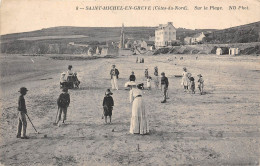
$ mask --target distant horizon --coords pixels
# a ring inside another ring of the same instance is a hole
[[[5,34],[1,34],[0,36],[11,35],[13,34],[26,33],[37,31],[43,30],[46,29],[66,27],[81,28],[120,28],[123,26],[69,26],[71,25],[67,26],[66,25],[62,26],[56,26],[44,28],[28,31],[20,32],[18,32]],[[221,29],[213,28],[194,28],[196,29],[192,28],[180,27],[174,27],[177,29],[181,29],[198,30],[220,30],[227,29],[240,26],[251,24],[255,23],[260,22],[260,21],[255,21],[257,22],[252,22],[247,24],[243,24],[235,26],[233,26]],[[155,28],[158,26],[125,26],[124,24],[124,28],[129,28],[142,27],[151,28]]]

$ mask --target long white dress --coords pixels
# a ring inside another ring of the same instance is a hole
[[[182,81],[181,85],[186,86],[188,86],[189,85],[188,72],[186,72],[184,71],[182,75]]]
[[[143,96],[139,97],[136,96],[142,95],[142,91],[136,88],[133,88],[130,92],[130,102],[132,102],[132,114],[130,128],[130,133],[133,134],[145,134],[149,133],[149,127],[147,117],[145,110],[145,105],[143,101]]]

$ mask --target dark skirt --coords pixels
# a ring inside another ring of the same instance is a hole
[[[103,109],[104,107],[104,116],[112,116],[112,113],[113,107],[108,107],[104,106]]]

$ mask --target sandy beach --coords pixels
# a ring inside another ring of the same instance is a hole
[[[260,84],[260,58],[256,56],[233,56],[199,55],[196,61],[196,55],[172,55],[142,56],[146,63],[135,63],[137,56],[122,56],[115,58],[74,61],[62,60],[54,60],[47,56],[35,56],[1,55],[0,59],[1,69],[1,99],[0,162],[4,165],[190,165],[259,165],[260,150],[259,146],[260,128],[259,110]],[[154,66],[159,67],[159,73],[165,72],[169,80],[169,99],[166,104],[161,104],[162,92],[155,89],[152,83],[152,91],[144,90],[144,99],[150,127],[150,135],[133,135],[129,133],[131,113],[131,106],[129,102],[129,91],[123,87],[132,71],[134,71],[138,82],[145,82],[144,71],[146,67],[153,78]],[[60,127],[53,125],[57,111],[56,101],[61,91],[59,84],[60,73],[67,70],[69,64],[73,65],[73,71],[76,71],[81,82],[80,89],[70,90],[71,103],[68,109],[68,119],[66,124]],[[29,121],[27,130],[30,140],[16,139],[18,89],[23,85],[29,90],[25,98],[29,115],[40,134],[36,134]],[[109,72],[113,63],[120,72],[119,79],[119,91],[112,91],[115,104],[112,119],[112,124],[106,125],[101,117],[103,111],[102,104],[105,91],[111,86]],[[196,94],[185,93],[181,84],[181,78],[173,75],[181,75],[183,66],[195,77]],[[205,94],[200,96],[197,86],[197,74],[202,74],[205,82]]]

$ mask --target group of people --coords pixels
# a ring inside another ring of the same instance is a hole
[[[194,77],[192,77],[191,73],[188,72],[186,67],[183,68],[182,79],[182,83],[180,84],[182,84],[184,88],[184,92],[186,92],[190,90],[191,93],[195,94],[195,81]],[[203,94],[204,82],[203,78],[201,74],[196,75],[198,76],[198,88],[200,92],[201,96]]]
[[[144,58],[140,58],[140,61],[138,60],[138,56],[136,59],[136,63],[140,63],[138,62],[143,63],[144,63]]]
[[[133,71],[129,77],[129,82],[126,83],[125,86],[129,87],[130,102],[132,105],[132,112],[130,129],[130,133],[135,134],[149,134],[149,126],[147,116],[145,109],[145,104],[142,98],[143,96],[142,90],[144,89],[144,83],[139,84],[135,83],[136,79],[134,72]],[[19,91],[21,95],[20,96],[18,102],[18,119],[17,138],[28,139],[26,132],[27,124],[26,117],[27,111],[24,97],[27,93],[27,88],[21,87]],[[58,110],[56,118],[59,117],[55,121],[56,125],[60,126],[61,117],[63,113],[62,123],[64,124],[67,118],[67,113],[68,107],[70,103],[70,97],[67,87],[63,87],[62,92],[59,96],[57,100]],[[160,83],[160,88],[163,93],[163,99],[160,103],[166,103],[166,100],[169,99],[168,94],[168,90],[169,82],[164,72],[161,73],[161,79],[159,82],[159,75],[158,68],[157,65],[154,69],[154,78],[155,87],[158,88]],[[109,117],[109,124],[112,120],[112,112],[114,105],[113,94],[110,89],[107,89],[103,101],[103,112],[102,119],[105,118],[105,123],[107,123],[107,117]],[[184,86],[184,91],[186,92],[190,89],[192,93],[195,93],[195,80],[192,76],[191,73],[187,72],[187,67],[183,67],[182,82],[181,84]],[[112,88],[118,90],[118,85],[117,81],[119,77],[119,71],[114,64],[110,72]],[[203,94],[204,81],[200,73],[198,76],[198,89],[200,90],[200,94]],[[147,80],[147,89],[150,90],[151,88],[151,77],[148,72],[148,69],[145,69],[145,73],[144,75]],[[68,77],[63,81],[70,79],[69,76],[73,75],[72,69],[72,65],[69,65],[67,73],[61,75],[67,75]]]
[[[65,74],[65,72],[61,73],[60,82],[60,87],[63,88],[75,88],[73,87],[79,88],[80,81],[78,80],[77,73],[72,71],[72,65],[70,65],[68,66],[68,70]]]

